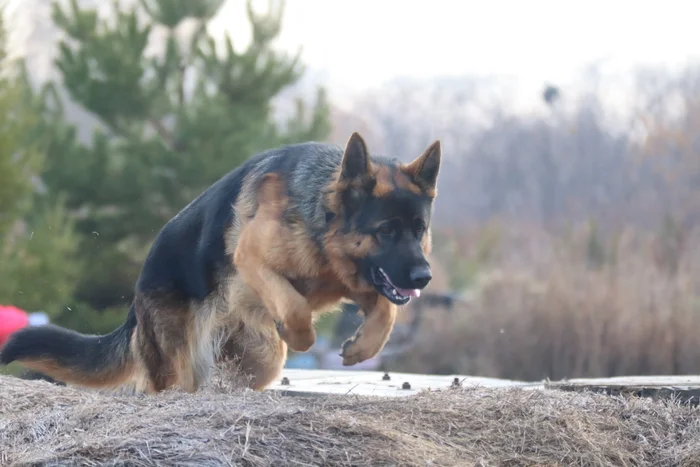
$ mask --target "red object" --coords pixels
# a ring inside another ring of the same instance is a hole
[[[29,325],[29,319],[27,313],[13,306],[8,306],[0,305],[0,349],[2,347],[11,334]]]

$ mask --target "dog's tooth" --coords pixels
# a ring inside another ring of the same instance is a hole
[[[396,289],[392,289],[392,291],[393,295],[397,295],[397,291]]]

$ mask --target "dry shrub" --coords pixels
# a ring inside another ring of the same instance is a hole
[[[700,420],[697,409],[667,402],[545,390],[499,389],[457,389],[397,399],[358,397],[296,398],[236,389],[226,391],[206,389],[194,395],[171,391],[155,396],[115,396],[0,376],[0,465],[80,466],[84,465],[137,466],[169,465],[188,466],[231,466],[343,465],[352,466],[407,465],[423,466],[560,465],[597,466],[691,466],[700,458]]]
[[[432,310],[428,311],[416,348],[401,365],[401,370],[410,371],[469,374],[528,380],[658,374],[700,374],[700,255],[691,255],[692,247],[673,260],[673,268],[667,268],[668,262],[659,260],[660,237],[626,234],[593,249],[590,231],[566,237],[549,237],[549,242],[530,242],[548,245],[541,255],[522,244],[501,246],[498,263],[487,265],[470,291],[468,303],[451,312]],[[698,235],[692,235],[690,245],[700,245]]]

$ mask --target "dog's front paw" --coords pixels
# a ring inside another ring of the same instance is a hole
[[[297,352],[306,352],[312,347],[316,339],[316,334],[313,327],[297,329],[288,328],[283,325],[278,325],[278,331],[282,339],[288,344],[289,348]]]
[[[343,366],[351,366],[374,357],[378,353],[380,349],[377,349],[367,346],[367,339],[362,339],[362,335],[358,333],[354,336],[348,339],[343,343],[340,355],[343,357]]]

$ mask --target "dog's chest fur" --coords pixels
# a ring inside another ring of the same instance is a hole
[[[330,277],[321,277],[317,278],[291,278],[290,282],[296,290],[308,300],[311,307],[315,310],[320,309],[337,302],[347,296],[348,292],[347,288],[337,280]]]

